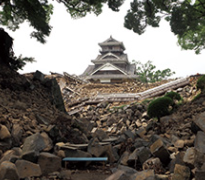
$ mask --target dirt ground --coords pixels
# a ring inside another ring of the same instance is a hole
[[[80,170],[82,171],[76,171],[75,173],[71,174],[70,180],[104,180],[108,177],[109,177],[111,173],[109,172],[103,172],[99,170],[86,170],[88,171],[84,170],[85,171]]]
[[[82,164],[78,164],[76,167],[74,164],[70,164],[70,167],[69,165],[65,166],[64,167],[66,171],[70,171],[69,172],[67,175],[68,180],[104,180],[112,174],[112,170],[114,167],[115,166],[110,166],[110,164],[98,163],[92,163],[86,167]]]

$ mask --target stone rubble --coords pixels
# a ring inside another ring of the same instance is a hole
[[[148,89],[151,85],[144,87],[140,84],[125,85],[85,84],[75,83],[74,80],[69,84],[68,77],[66,80],[67,85],[73,90],[69,96],[64,96],[65,109],[59,94],[60,88],[56,86],[56,82],[60,80],[58,76],[56,81],[51,76],[46,76],[38,72],[32,74],[20,75],[6,70],[0,73],[0,180],[8,179],[13,180],[33,178],[35,179],[52,177],[56,179],[67,179],[72,176],[66,168],[90,167],[93,163],[87,162],[62,163],[63,157],[99,157],[104,156],[108,157],[105,168],[113,173],[105,180],[170,180],[202,180],[205,176],[205,134],[204,127],[205,97],[191,101],[198,92],[194,80],[191,84],[176,90],[184,97],[185,104],[181,105],[176,112],[171,115],[161,118],[160,122],[149,118],[146,112],[150,99],[142,102],[112,103],[104,102],[97,104],[93,104],[82,106],[81,110],[71,114],[65,112],[73,100],[99,93],[100,89],[108,93],[113,91],[130,92]],[[102,164],[99,168],[103,168]]]

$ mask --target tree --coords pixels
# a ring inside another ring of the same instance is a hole
[[[170,23],[171,30],[178,38],[179,45],[184,49],[193,49],[197,53],[198,53],[205,48],[205,1],[201,0],[132,0],[130,8],[125,17],[124,26],[129,29],[139,34],[145,33],[146,26],[159,27],[160,22],[163,18]],[[35,31],[31,33],[31,37],[37,38],[40,42],[45,43],[45,39],[50,33],[52,28],[49,24],[50,17],[53,12],[53,5],[47,0],[0,0],[0,20],[0,24],[6,26],[12,30],[16,30],[23,21],[28,21]],[[123,4],[124,0],[55,0],[58,2],[64,4],[70,15],[74,18],[83,17],[92,12],[97,15],[101,14],[103,5],[106,4],[114,11],[119,11],[119,7]]]
[[[45,42],[45,36],[49,35],[51,30],[51,26],[49,24],[50,16],[52,13],[53,7],[50,3],[49,5],[47,0],[40,0],[42,1],[34,0],[15,0],[11,1],[5,0],[0,0],[0,4],[2,8],[0,12],[0,24],[6,26],[10,29],[14,31],[20,27],[18,26],[26,20],[30,23],[30,26],[34,27],[35,31],[31,33],[31,37],[35,37],[38,40],[43,43]]]
[[[0,6],[3,6],[0,10],[0,24],[8,27],[9,29],[14,30],[18,29],[20,24],[24,22],[24,21],[28,21],[35,31],[31,33],[31,37],[35,37],[35,38],[42,43],[46,43],[45,39],[50,33],[52,28],[49,24],[50,17],[53,12],[53,5],[47,0],[14,0],[10,1],[6,0],[0,0]],[[120,6],[123,4],[124,0],[56,0],[58,3],[63,3],[73,18],[84,17],[88,13],[92,12],[97,15],[98,15],[102,12],[102,8],[103,4],[108,3],[108,6],[114,11],[118,11]]]
[[[194,49],[197,54],[203,49],[205,48],[205,1],[201,0],[194,0],[196,1],[190,0],[133,0],[132,4],[130,9],[125,17],[125,21],[124,26],[129,29],[139,34],[144,33],[147,26],[158,27],[161,20],[164,19],[169,22],[171,27],[171,31],[178,37],[178,42],[180,46],[184,49]]]
[[[139,77],[141,81],[146,83],[149,82],[155,82],[160,81],[167,78],[168,77],[169,77],[174,74],[176,73],[174,72],[173,72],[168,68],[161,71],[161,70],[154,71],[156,68],[156,66],[152,64],[152,61],[148,61],[144,64],[143,64],[139,61],[137,61],[133,60],[133,61],[136,65],[136,74],[140,76]]]
[[[2,66],[2,63],[7,66],[11,68],[12,70],[16,70],[21,69],[25,66],[26,62],[33,62],[35,61],[34,58],[22,57],[21,55],[18,57],[15,56],[13,50],[12,45],[13,47],[13,40],[9,35],[7,32],[5,32],[3,28],[0,28],[0,62]]]

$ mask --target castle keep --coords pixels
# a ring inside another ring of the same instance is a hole
[[[99,43],[100,48],[101,46],[100,55],[98,55],[96,59],[90,61],[95,65],[89,65],[82,75],[80,76],[87,80],[94,82],[109,83],[118,83],[129,80],[135,80],[137,77],[136,73],[136,68],[135,64],[131,64],[129,63],[127,54],[124,53],[125,48],[123,43],[116,40],[110,36],[110,38],[105,41],[101,43]]]

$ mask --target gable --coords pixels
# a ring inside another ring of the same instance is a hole
[[[120,58],[116,55],[112,53],[108,53],[104,55],[101,59],[118,59]]]
[[[106,66],[101,69],[99,70],[102,71],[112,71],[117,69],[112,66]]]
[[[105,56],[101,59],[118,59],[114,56],[110,55],[108,56],[109,55]]]
[[[90,74],[93,75],[97,73],[95,72],[102,72],[105,71],[103,72],[107,71],[110,72],[108,71],[113,72],[113,71],[126,75],[128,74],[119,68],[115,66],[110,63],[107,63],[105,64],[104,65],[100,67],[92,73]]]

